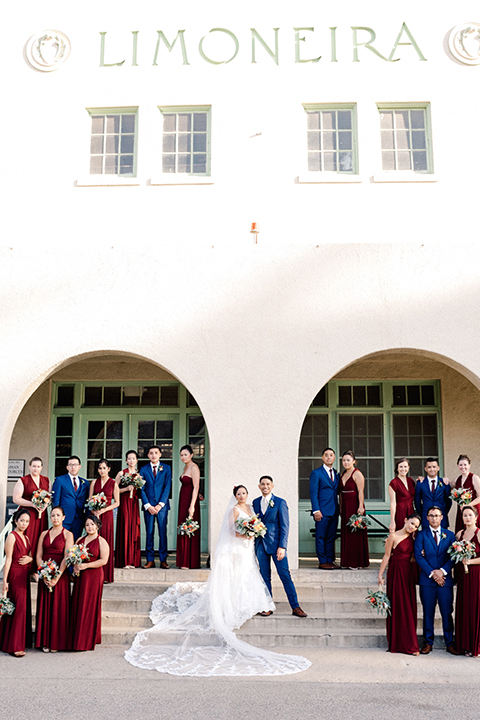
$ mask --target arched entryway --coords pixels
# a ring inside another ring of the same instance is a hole
[[[457,456],[467,452],[476,467],[480,468],[480,391],[459,369],[424,351],[392,350],[377,353],[357,360],[339,372],[316,394],[304,420],[299,441],[299,545],[301,554],[314,552],[308,483],[311,470],[320,465],[323,447],[332,446],[337,454],[336,468],[341,471],[340,453],[351,448],[357,456],[359,466],[366,478],[365,494],[367,511],[388,526],[388,485],[394,475],[395,460],[405,456],[410,459],[412,476],[423,475],[425,460],[428,456],[439,457],[441,474],[455,478]],[[374,551],[381,552],[381,540],[373,544]]]
[[[168,545],[171,550],[176,548],[177,504],[180,485],[178,479],[183,466],[179,458],[179,449],[184,444],[191,444],[201,472],[201,484],[202,552],[208,551],[209,454],[208,450],[209,442],[205,420],[194,396],[179,380],[163,368],[145,359],[116,353],[91,355],[66,362],[38,387],[26,403],[17,420],[11,438],[9,458],[24,461],[28,473],[28,459],[36,454],[44,458],[44,471],[51,479],[65,472],[67,458],[74,453],[82,459],[81,475],[89,480],[96,478],[96,466],[99,459],[104,456],[111,462],[113,475],[125,465],[124,458],[127,450],[134,449],[138,451],[140,467],[147,462],[148,448],[154,444],[162,448],[162,462],[171,466],[173,482],[168,528]],[[8,478],[7,497],[11,495],[15,478]]]

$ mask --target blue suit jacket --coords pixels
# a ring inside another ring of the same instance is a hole
[[[256,545],[263,543],[266,553],[270,555],[275,554],[278,548],[287,548],[289,528],[289,513],[288,506],[285,500],[277,497],[272,494],[271,499],[274,507],[268,506],[265,515],[261,512],[261,497],[253,499],[253,508],[255,512],[265,525],[267,529],[265,537],[256,538]]]
[[[339,510],[338,497],[338,491],[339,475],[334,469],[334,482],[332,483],[330,476],[323,464],[322,466],[313,470],[310,476],[310,496],[312,508],[312,513],[319,510],[327,517],[332,517],[338,514]]]
[[[75,518],[83,520],[85,516],[85,504],[88,498],[89,490],[89,482],[83,478],[78,477],[80,484],[76,493],[74,490],[70,476],[67,474],[55,478],[52,488],[53,497],[51,508],[59,505],[63,508],[65,515],[64,527],[69,530],[72,530],[73,524]]]
[[[442,478],[438,478],[438,482],[434,493],[432,494],[430,481],[427,476],[423,482],[417,482],[415,488],[415,506],[422,519],[422,526],[425,528],[429,526],[427,518],[427,512],[430,507],[436,505],[442,510],[443,517],[442,522],[442,528],[448,528],[448,513],[452,505],[452,501],[449,497],[451,490],[450,485],[444,483]]]
[[[453,566],[453,562],[447,551],[450,546],[455,539],[454,533],[447,529],[440,527],[440,533],[446,535],[446,538],[440,540],[438,546],[436,545],[429,526],[427,528],[420,531],[417,535],[414,549],[416,561],[420,568],[420,576],[419,585],[436,586],[435,579],[428,577],[433,570],[442,568],[446,571],[445,582],[445,586],[453,586],[453,580],[451,571]]]
[[[170,508],[169,497],[172,483],[170,466],[160,463],[160,465],[163,469],[157,472],[156,478],[154,478],[152,468],[150,462],[140,470],[140,475],[146,480],[145,484],[141,490],[141,494],[142,502],[144,506],[148,503],[153,506],[155,506],[160,503],[164,503],[167,512]]]

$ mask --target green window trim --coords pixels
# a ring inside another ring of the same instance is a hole
[[[138,121],[139,107],[118,107],[86,108],[90,119],[90,164],[89,175],[106,177],[133,178],[137,176],[138,129]],[[118,126],[114,119],[118,117]],[[132,124],[130,116],[133,120],[133,129]]]
[[[302,105],[307,115],[307,162],[308,172],[327,174],[333,173],[348,176],[359,174],[358,150],[357,103],[312,103]],[[324,118],[328,119],[328,128],[324,122]]]
[[[162,137],[162,156],[161,163],[163,175],[174,176],[207,177],[211,175],[211,105],[165,106],[157,106],[163,118]],[[197,130],[195,126],[197,121],[202,124]],[[186,123],[185,127],[179,126],[182,120]],[[205,125],[203,125],[203,118],[205,114]],[[199,146],[195,147],[198,141]]]
[[[431,116],[431,107],[429,102],[407,102],[403,103],[376,103],[380,118],[380,141],[382,161],[383,172],[401,173],[410,171],[419,174],[434,174]],[[393,147],[384,147],[383,133],[387,133],[390,128],[382,127],[382,114],[391,112],[395,117],[395,112],[407,111],[409,119],[408,127],[397,129],[395,121],[392,129]],[[412,111],[424,111],[424,128],[412,128],[411,117]],[[414,148],[413,134],[424,129],[425,148]],[[410,168],[402,169],[398,167],[398,156],[401,152],[410,154]],[[421,169],[415,169],[414,155],[425,152],[426,167]],[[409,147],[401,148],[397,147],[397,134],[404,131]],[[383,155],[387,152],[394,153],[394,161],[395,167],[385,168],[385,159]]]

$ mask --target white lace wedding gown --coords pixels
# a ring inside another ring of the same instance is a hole
[[[311,663],[303,657],[280,654],[255,647],[238,639],[233,631],[258,612],[274,610],[275,606],[260,574],[254,551],[254,541],[235,536],[232,511],[233,505],[229,504],[213,561],[211,573],[206,583],[177,583],[153,601],[150,616],[154,626],[137,634],[131,647],[125,654],[125,660],[138,667],[181,676],[211,676],[278,675],[296,673],[307,669]]]

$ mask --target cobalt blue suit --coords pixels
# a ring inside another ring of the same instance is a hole
[[[278,547],[287,549],[289,526],[289,513],[287,504],[285,500],[277,497],[272,494],[270,502],[274,506],[268,505],[264,515],[261,510],[261,497],[255,498],[253,502],[253,508],[255,512],[267,528],[266,536],[255,539],[255,549],[262,577],[271,595],[272,594],[271,575],[271,557],[274,562],[278,573],[283,585],[292,609],[299,607],[296,591],[289,571],[287,555],[280,561],[277,560],[276,554]]]
[[[455,539],[454,533],[446,528],[439,527],[440,538],[437,546],[429,525],[419,532],[415,541],[415,558],[420,568],[420,595],[423,607],[423,631],[425,642],[433,646],[434,641],[434,621],[435,609],[437,602],[442,616],[443,632],[446,646],[453,645],[453,583],[452,572],[453,562],[447,551],[450,546]],[[444,587],[440,587],[433,578],[428,577],[434,569],[442,569],[446,571]],[[447,536],[442,539],[442,535]]]
[[[435,505],[441,509],[443,515],[442,524],[442,528],[448,528],[448,513],[452,505],[452,501],[449,497],[451,490],[450,485],[443,482],[443,479],[438,477],[435,491],[432,495],[431,486],[431,482],[427,475],[423,482],[417,481],[415,488],[415,496],[414,500],[416,509],[422,519],[422,527],[425,528],[429,527],[427,516],[427,512],[429,508]]]
[[[89,482],[83,478],[77,477],[79,484],[79,489],[75,492],[70,476],[67,474],[55,478],[52,488],[53,497],[51,506],[52,508],[58,505],[63,508],[65,515],[65,519],[63,523],[64,528],[72,532],[75,542],[82,534],[86,517],[85,508],[85,504],[88,498],[89,492]]]
[[[321,511],[323,518],[319,521],[315,521],[315,530],[316,552],[320,564],[331,563],[335,560],[334,546],[339,514],[338,491],[339,475],[333,468],[334,481],[332,482],[328,469],[323,465],[313,470],[310,476],[310,496],[312,508],[312,514],[317,511]]]
[[[167,543],[167,521],[168,511],[170,507],[169,498],[172,483],[171,474],[171,468],[167,465],[160,463],[156,477],[154,477],[151,464],[150,462],[140,470],[140,474],[145,480],[145,484],[141,490],[141,495],[143,506],[146,531],[146,558],[147,562],[154,561],[154,544],[155,522],[157,523],[159,536],[159,554],[160,562],[166,562],[168,548]],[[157,515],[152,515],[149,511],[144,508],[147,503],[154,507],[160,503],[164,503],[164,505]]]

